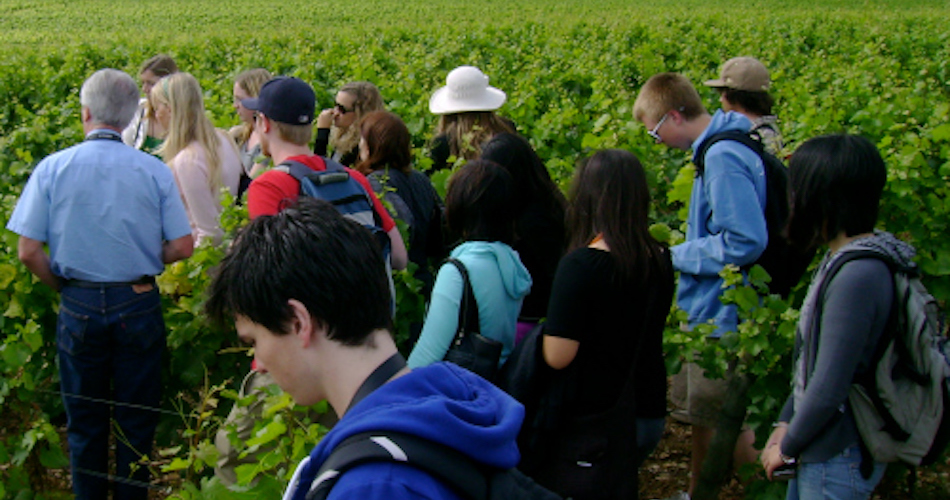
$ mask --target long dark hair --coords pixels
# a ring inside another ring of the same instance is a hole
[[[877,219],[880,199],[887,177],[885,164],[874,144],[866,138],[853,135],[839,134],[818,137],[806,141],[792,154],[789,165],[790,215],[786,233],[793,244],[803,249],[811,250],[832,240],[842,231],[848,237],[873,231]]]
[[[485,160],[473,160],[456,172],[450,180],[446,196],[446,218],[450,230],[465,241],[498,241],[511,245],[514,239],[514,220],[512,216],[515,192],[510,174],[498,164]]]
[[[539,200],[552,211],[551,216],[563,221],[566,207],[566,199],[552,179],[545,165],[526,139],[518,135],[509,133],[498,133],[482,146],[482,152],[480,158],[494,162],[502,166],[511,174],[517,194],[517,209],[521,211],[535,200]]]
[[[647,282],[651,270],[657,267],[664,246],[652,237],[648,229],[650,197],[645,171],[636,156],[627,151],[612,149],[598,152],[578,166],[575,172],[571,193],[571,202],[568,209],[569,251],[588,246],[594,237],[601,233],[622,275],[628,278],[639,275],[641,284]]]

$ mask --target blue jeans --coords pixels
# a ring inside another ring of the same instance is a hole
[[[797,477],[790,481],[787,493],[786,500],[810,500],[814,499],[845,500],[854,500],[870,498],[871,494],[883,475],[887,464],[875,463],[870,479],[865,480],[860,471],[861,455],[860,448],[856,445],[846,449],[836,456],[824,462],[808,463],[800,463],[798,470]]]
[[[165,343],[165,331],[159,292],[154,284],[150,290],[138,294],[131,286],[83,288],[68,286],[61,291],[61,307],[58,319],[57,339],[63,399],[68,418],[68,439],[74,491],[77,499],[106,499],[108,489],[108,451],[110,428],[114,418],[116,429],[116,461],[114,499],[146,499],[149,476],[146,466],[133,473],[129,464],[150,453],[155,429],[158,422],[161,391],[161,364]],[[128,480],[141,483],[132,485]]]

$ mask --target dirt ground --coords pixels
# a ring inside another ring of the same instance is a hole
[[[639,474],[640,488],[640,498],[644,500],[664,499],[680,491],[685,491],[688,486],[691,430],[689,426],[668,418],[664,437],[653,454],[642,466]],[[950,500],[950,456],[945,456],[943,463],[916,470],[916,490],[912,494],[908,485],[908,472],[897,466],[891,466],[872,498],[876,500]],[[736,500],[744,498],[745,491],[742,484],[734,478],[724,489],[719,496],[720,500]]]

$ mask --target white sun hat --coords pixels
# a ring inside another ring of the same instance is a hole
[[[430,100],[429,105],[430,112],[437,115],[474,111],[494,111],[503,105],[506,100],[506,94],[502,91],[488,85],[489,80],[487,76],[477,68],[472,66],[461,66],[452,70],[447,77],[445,86],[435,91]]]

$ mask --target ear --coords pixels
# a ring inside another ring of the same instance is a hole
[[[308,348],[314,342],[319,342],[326,338],[326,328],[322,321],[312,317],[309,311],[304,304],[295,299],[289,299],[288,304],[294,313],[291,322],[291,334],[295,335],[300,343],[301,348]]]
[[[272,124],[269,118],[264,114],[259,115],[260,119],[260,126],[261,124],[260,131],[262,133],[270,133],[272,126]]]
[[[92,117],[89,108],[85,106],[81,106],[81,119],[82,123],[86,123],[90,121]]]

